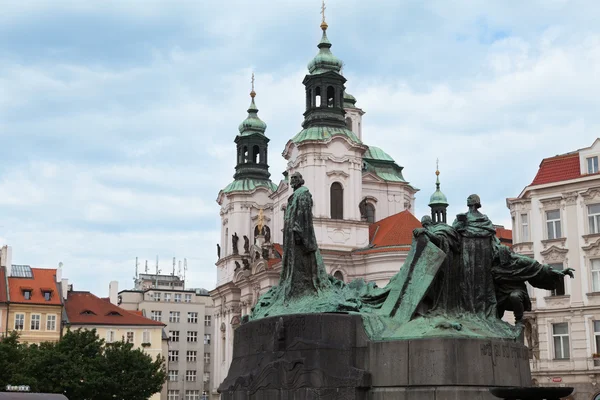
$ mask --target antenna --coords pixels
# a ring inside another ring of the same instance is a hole
[[[179,260],[178,265],[178,276],[181,280],[182,272],[182,265],[181,260]]]
[[[187,269],[188,269],[187,264],[187,260],[188,259],[184,258],[184,272],[183,279],[184,289],[185,287],[185,281]]]
[[[138,277],[138,265],[139,267],[138,257],[136,257],[135,266],[135,279],[139,278]]]
[[[177,258],[173,257],[173,265],[172,276],[176,275],[175,274],[176,260],[176,259]]]
[[[148,274],[148,260],[146,260],[145,263],[145,273]]]

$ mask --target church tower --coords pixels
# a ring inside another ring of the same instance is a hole
[[[431,195],[429,204],[428,204],[431,209],[431,216],[434,223],[447,223],[447,208],[449,204],[445,195],[441,192],[440,188],[440,184],[439,175],[440,175],[439,168],[436,168],[436,191]]]

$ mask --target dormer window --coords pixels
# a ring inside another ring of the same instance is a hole
[[[42,291],[44,298],[45,301],[50,301],[52,297],[52,291],[50,290],[42,290]]]
[[[111,311],[106,314],[108,316],[121,316],[121,314],[119,312],[115,311]]]
[[[587,170],[588,174],[591,174],[598,173],[599,169],[598,158],[598,156],[593,156],[595,157],[591,157],[587,158]]]
[[[97,314],[90,310],[85,310],[80,313],[82,315],[95,315]]]
[[[23,295],[25,300],[31,300],[32,292],[32,290],[26,290],[28,289],[24,290],[23,291]]]

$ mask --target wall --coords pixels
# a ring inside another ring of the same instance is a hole
[[[62,306],[35,305],[33,304],[22,305],[24,304],[11,303],[9,309],[9,314],[8,331],[14,330],[15,324],[15,318],[16,314],[25,314],[24,329],[19,332],[21,342],[33,343],[50,342],[55,342],[60,339],[61,319]],[[31,315],[41,315],[40,330],[31,330]],[[56,317],[55,330],[47,330],[47,319],[48,315],[52,315]],[[6,322],[4,318],[3,324]]]

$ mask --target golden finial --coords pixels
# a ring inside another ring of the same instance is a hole
[[[437,158],[436,161],[436,174],[438,177],[440,173],[439,170],[439,158]]]
[[[252,73],[251,84],[252,85],[252,89],[250,93],[250,95],[253,99],[254,98],[256,94],[254,88],[254,84],[255,80],[254,73]]]
[[[325,20],[325,12],[326,8],[325,4],[325,0],[322,0],[321,15],[322,13],[322,22],[320,26],[322,30],[326,30],[328,27],[328,26]]]
[[[258,229],[259,235],[262,235],[264,223],[264,217],[263,210],[262,207],[259,211],[258,218]]]

